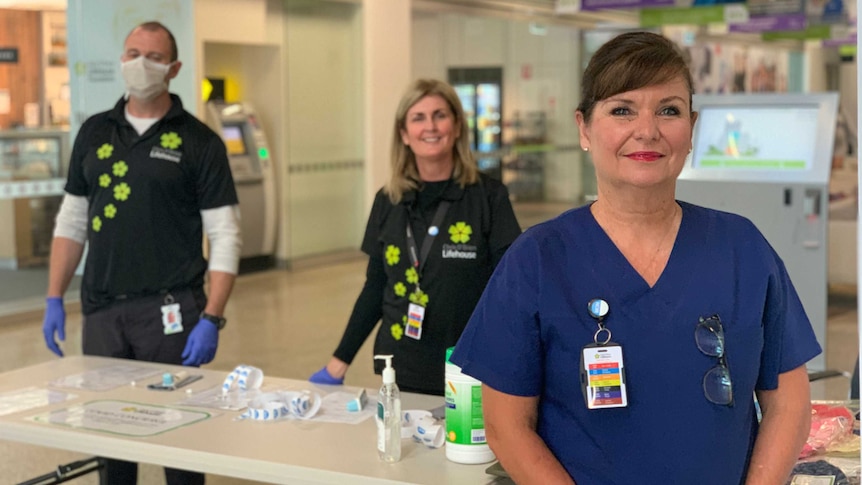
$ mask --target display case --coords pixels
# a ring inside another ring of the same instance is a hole
[[[68,130],[35,130],[16,130],[0,132],[0,224],[13,229],[0,236],[0,267],[12,269],[47,265],[55,217],[62,199],[70,152]]]
[[[0,132],[0,180],[36,180],[65,177],[65,171],[69,156],[69,136],[67,130],[40,130],[17,130]]]
[[[544,169],[546,154],[551,147],[547,143],[547,125],[546,114],[541,111],[523,113],[515,112],[512,124],[515,134],[511,147],[511,155],[504,160],[503,167],[503,180],[507,187],[512,198],[517,201],[541,201],[544,197]]]

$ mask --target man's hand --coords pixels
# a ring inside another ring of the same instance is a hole
[[[65,322],[66,316],[62,297],[48,297],[46,300],[46,306],[43,323],[43,332],[45,341],[48,348],[60,357],[64,355],[55,339],[55,334],[61,342],[65,340]]]
[[[205,319],[200,319],[191,332],[189,336],[185,347],[181,356],[184,359],[182,364],[188,366],[198,366],[211,362],[215,356],[218,344],[218,329],[213,323]]]

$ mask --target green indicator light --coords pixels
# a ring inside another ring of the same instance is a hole
[[[259,152],[259,157],[263,159],[268,158],[268,151],[266,148],[262,147],[263,148],[259,148],[258,154]]]

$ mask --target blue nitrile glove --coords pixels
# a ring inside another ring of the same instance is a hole
[[[46,306],[43,323],[43,332],[45,341],[48,348],[57,355],[62,357],[63,353],[59,347],[55,339],[55,334],[61,342],[65,340],[65,321],[66,317],[62,297],[48,297],[46,300]]]
[[[310,382],[319,384],[336,385],[342,385],[345,378],[336,378],[331,375],[327,369],[325,365],[324,367],[312,375],[309,379]]]
[[[218,329],[215,324],[205,319],[200,319],[191,332],[189,336],[185,347],[181,356],[184,359],[182,364],[188,366],[197,366],[211,362],[215,356],[218,344]]]

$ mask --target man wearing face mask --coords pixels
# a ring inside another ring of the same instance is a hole
[[[59,356],[64,355],[55,339],[65,340],[65,313],[62,298],[82,257],[85,243],[89,243],[81,289],[83,354],[196,366],[210,362],[216,354],[219,330],[224,326],[223,312],[237,273],[241,243],[238,219],[238,201],[223,141],[217,135],[185,110],[178,96],[168,93],[168,84],[181,69],[174,36],[159,22],[146,22],[134,28],[125,40],[121,69],[128,93],[111,110],[94,115],[83,124],[74,143],[64,198],[56,223],[50,260],[49,280],[43,330],[47,347]],[[108,483],[136,484],[137,464],[109,459],[107,469]],[[205,481],[202,474],[166,469],[167,484],[196,484]],[[204,232],[209,240],[209,261],[203,258],[202,244]],[[209,295],[204,293],[204,279],[208,272]]]

